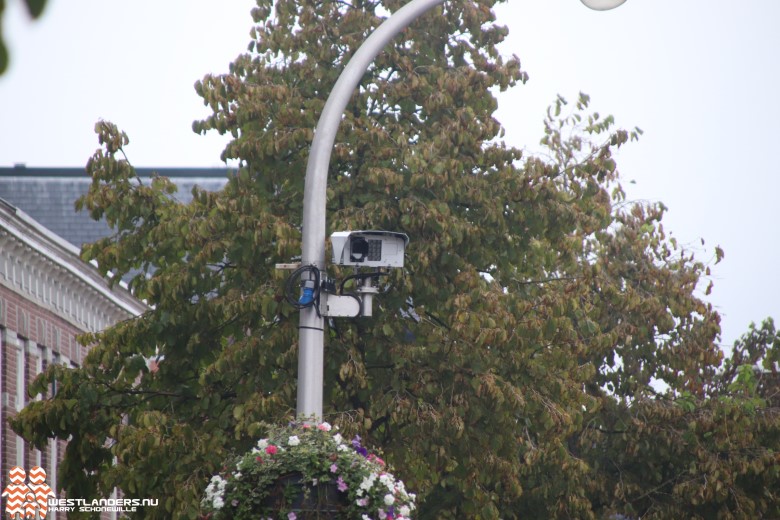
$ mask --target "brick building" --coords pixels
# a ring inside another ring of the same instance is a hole
[[[88,189],[89,181],[82,168],[27,168],[18,166],[13,168],[0,168],[0,470],[0,491],[9,484],[9,471],[14,465],[28,469],[40,465],[47,471],[46,481],[60,498],[57,470],[65,445],[63,441],[52,442],[42,451],[28,447],[10,428],[7,421],[30,401],[25,388],[52,362],[74,367],[80,366],[88,349],[78,344],[75,337],[84,332],[97,332],[119,321],[143,313],[145,306],[122,288],[110,289],[94,267],[80,260],[79,249],[82,244],[106,235],[110,232],[105,223],[92,221],[86,214],[74,212],[74,201]],[[158,172],[169,177],[181,188],[177,197],[185,203],[190,197],[190,191],[195,184],[212,190],[221,188],[225,184],[227,171],[214,169],[166,169]],[[65,518],[65,514],[49,511],[46,519]],[[138,172],[148,178],[153,172],[145,169]],[[102,518],[115,518],[115,514],[104,514]],[[5,501],[0,515],[5,516]]]
[[[76,336],[87,331],[98,331],[118,321],[142,313],[146,307],[123,289],[110,290],[95,268],[80,259],[78,248],[51,232],[23,212],[0,199],[0,414],[2,425],[0,432],[0,460],[3,488],[8,484],[8,472],[13,465],[28,468],[41,465],[47,472],[47,482],[55,491],[59,489],[56,474],[59,459],[65,447],[62,442],[53,442],[43,451],[29,448],[10,428],[7,421],[29,402],[26,386],[52,362],[78,367],[86,353],[86,348],[78,344]],[[48,518],[57,518],[53,513]]]

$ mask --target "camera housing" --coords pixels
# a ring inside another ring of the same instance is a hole
[[[334,232],[331,237],[333,256],[333,263],[338,265],[364,267],[390,267],[399,268],[403,267],[405,248],[409,241],[408,236],[404,233],[376,230],[362,230],[358,231],[346,231]]]

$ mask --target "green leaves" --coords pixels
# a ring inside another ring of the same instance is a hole
[[[780,440],[774,379],[780,343],[771,321],[750,331],[721,369],[718,314],[698,296],[702,278],[711,276],[709,267],[679,245],[662,227],[665,206],[627,203],[613,151],[642,133],[615,129],[613,117],[588,112],[589,96],[581,94],[573,107],[559,96],[544,122],[544,156],[528,157],[501,142],[493,92],[526,80],[516,57],[502,58],[497,49],[506,32],[494,23],[491,0],[451,3],[418,21],[376,58],[344,114],[330,166],[327,215],[330,229],[389,229],[411,236],[404,270],[392,273],[370,319],[332,321],[327,332],[324,393],[326,419],[380,447],[410,487],[419,490],[420,518],[601,518],[619,515],[667,518],[777,516],[778,474],[771,449]],[[340,70],[371,29],[400,4],[264,1],[258,3],[249,53],[236,58],[226,75],[205,77],[194,86],[212,113],[192,126],[196,132],[215,131],[233,136],[222,155],[242,164],[219,193],[195,190],[190,205],[173,200],[174,185],[162,177],[143,185],[125,155],[130,139],[110,122],[96,124],[101,146],[87,164],[93,183],[79,205],[112,224],[114,236],[85,247],[81,255],[114,281],[129,275],[131,289],[152,306],[145,315],[82,339],[93,348],[80,369],[51,368],[31,389],[43,393],[56,379],[60,392],[30,404],[13,426],[39,445],[48,437],[72,438],[59,482],[67,482],[69,495],[92,497],[120,486],[127,496],[159,497],[163,506],[148,517],[195,518],[206,482],[232,453],[248,451],[265,423],[285,423],[294,413],[297,371],[297,315],[283,300],[284,275],[273,266],[299,255],[304,173],[314,126]],[[338,280],[349,274],[331,267],[328,273]]]

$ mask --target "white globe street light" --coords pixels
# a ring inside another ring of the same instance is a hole
[[[589,8],[594,10],[603,11],[613,9],[623,4],[627,0],[581,0],[582,3]]]

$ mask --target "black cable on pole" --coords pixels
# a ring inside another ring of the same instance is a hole
[[[307,308],[317,304],[319,301],[319,297],[321,281],[320,276],[320,270],[314,265],[306,265],[300,267],[291,273],[285,283],[285,299],[290,305],[297,309]],[[310,292],[303,286],[308,282],[312,282],[313,286],[308,288]],[[310,275],[305,279],[303,279],[304,273]],[[304,288],[304,295],[301,294],[301,288]]]

